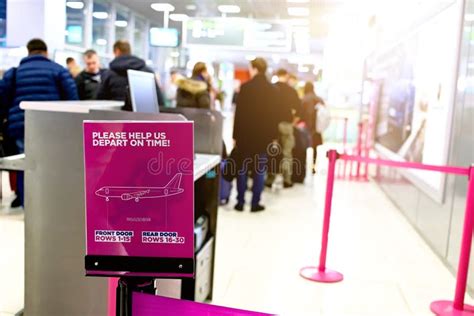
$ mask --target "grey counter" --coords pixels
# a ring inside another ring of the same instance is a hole
[[[183,116],[176,114],[163,114],[155,115],[116,111],[101,111],[92,106],[69,106],[49,104],[27,103],[21,105],[25,110],[25,219],[25,315],[44,316],[87,316],[106,315],[107,305],[107,278],[85,277],[84,264],[85,247],[83,154],[82,135],[82,121],[87,120],[138,120],[171,121],[184,120]],[[219,155],[203,155],[197,154],[195,179],[217,166],[220,160]],[[199,135],[200,131],[195,131],[197,137],[220,138],[221,135]],[[218,152],[220,148],[215,148],[211,151]],[[194,148],[198,153],[201,148]],[[204,154],[213,153],[208,150]]]

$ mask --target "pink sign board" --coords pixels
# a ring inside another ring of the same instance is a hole
[[[132,315],[137,316],[153,316],[157,315],[164,316],[174,316],[178,315],[183,316],[271,316],[271,314],[242,310],[207,304],[169,298],[147,294],[134,292],[132,299]]]
[[[153,276],[158,275],[175,276],[192,275],[194,271],[194,229],[193,122],[84,121],[85,192],[86,204],[86,253],[85,264],[88,275],[120,276],[127,275]]]

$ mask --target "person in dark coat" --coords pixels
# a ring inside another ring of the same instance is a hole
[[[270,146],[278,137],[277,123],[272,114],[272,108],[277,101],[277,93],[275,88],[267,79],[265,74],[267,69],[267,64],[265,60],[261,58],[257,58],[251,61],[250,72],[252,79],[241,86],[241,89],[236,101],[236,110],[235,114],[233,136],[236,150],[241,161],[239,171],[237,177],[238,201],[235,206],[235,210],[242,211],[245,203],[245,194],[247,187],[247,175],[250,170],[253,175],[253,196],[251,204],[251,211],[256,212],[265,210],[264,206],[260,204],[261,195],[264,187],[265,173],[265,169],[267,161],[267,150]]]
[[[87,50],[84,54],[84,60],[86,67],[83,71],[79,73],[75,79],[78,90],[79,98],[81,100],[97,100],[97,94],[101,81],[101,76],[104,74],[105,70],[100,68],[100,63],[99,58],[96,51],[92,50]]]
[[[304,89],[304,95],[302,103],[303,109],[303,120],[306,126],[312,137],[313,157],[313,167],[312,169],[313,173],[316,173],[317,147],[323,144],[322,136],[317,130],[316,126],[317,116],[317,112],[316,107],[318,104],[325,105],[324,100],[315,93],[314,85],[310,82],[306,82]]]
[[[66,60],[67,69],[68,69],[72,77],[75,79],[80,72],[81,72],[81,68],[80,67],[77,63],[75,59],[72,57],[67,57]]]
[[[282,151],[282,156],[281,171],[284,181],[284,188],[289,188],[293,186],[292,179],[293,156],[292,152],[295,146],[295,139],[293,130],[293,126],[296,121],[298,121],[301,111],[301,102],[295,89],[288,83],[290,75],[286,69],[280,69],[275,73],[279,80],[275,84],[278,94],[278,103],[274,104],[273,109],[274,115],[278,122],[279,137],[279,141]],[[267,187],[271,187],[275,179],[275,175],[273,172],[269,172],[266,182]]]
[[[154,73],[154,71],[146,65],[145,61],[131,54],[131,47],[128,41],[120,40],[114,44],[113,48],[115,59],[110,63],[109,68],[103,75],[97,96],[97,99],[102,100],[113,100],[126,102],[124,109],[130,111],[132,110],[129,98],[128,77],[127,70],[134,70]],[[158,101],[159,105],[165,105],[164,99],[158,84],[156,87]]]
[[[0,83],[0,101],[7,118],[6,133],[16,144],[18,153],[24,153],[24,112],[20,107],[20,103],[24,101],[46,101],[69,100],[79,100],[75,83],[68,70],[48,58],[48,52],[46,43],[40,39],[32,39],[27,43],[28,56],[22,59],[18,67],[8,70],[4,75],[3,79]],[[23,205],[23,173],[19,172],[17,182],[17,190],[19,201],[14,201],[14,203]]]
[[[176,100],[177,107],[186,107],[207,109],[211,109],[210,85],[209,82],[210,77],[207,71],[206,63],[199,62],[195,64],[192,72],[192,76],[190,79],[182,78],[177,81],[178,86]]]

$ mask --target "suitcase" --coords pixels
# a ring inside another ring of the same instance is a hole
[[[219,200],[220,205],[225,205],[229,203],[231,191],[232,189],[232,182],[227,181],[222,175],[226,164],[226,160],[222,160],[220,165],[221,171],[219,194]]]
[[[295,146],[293,150],[293,159],[299,161],[299,163],[293,163],[292,178],[293,183],[304,183],[305,178],[306,174],[306,151],[309,146],[310,148],[310,136],[308,132],[305,128],[301,127],[294,127]]]

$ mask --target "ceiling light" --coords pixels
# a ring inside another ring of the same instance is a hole
[[[335,14],[324,14],[321,18],[322,21],[326,23],[330,22],[338,18],[337,17]]]
[[[240,13],[240,7],[236,5],[220,5],[219,4],[218,9],[220,12],[225,14],[230,13]]]
[[[175,10],[175,8],[172,4],[166,3],[152,3],[151,6],[152,9],[156,11],[163,12],[171,12]]]
[[[308,66],[300,65],[298,67],[298,71],[302,73],[306,73],[310,71],[310,68]]]
[[[186,11],[187,10],[193,11],[197,9],[197,6],[193,4],[188,4],[190,5],[186,5],[185,9],[186,7]]]
[[[264,31],[267,30],[272,29],[273,25],[269,23],[256,23],[255,25],[255,29],[258,30]]]
[[[99,12],[93,12],[92,14],[94,18],[99,19],[107,19],[108,17],[109,16],[107,12],[103,12],[97,11]]]
[[[124,20],[116,20],[115,22],[115,26],[118,27],[124,28],[128,26],[128,22]]]
[[[310,30],[309,27],[301,26],[296,26],[298,27],[293,27],[293,31],[295,34],[295,36],[302,35],[304,35],[309,34]]]
[[[301,4],[304,3],[308,3],[311,1],[309,0],[287,0],[288,3],[297,3]]]
[[[107,41],[106,39],[102,39],[100,38],[96,40],[96,44],[100,46],[103,46],[107,45]]]
[[[184,14],[178,14],[172,13],[174,14],[170,14],[169,17],[170,20],[180,22],[185,21],[189,18],[188,15]]]
[[[247,61],[251,61],[256,59],[256,56],[254,55],[246,55],[245,58]]]
[[[290,19],[289,21],[291,25],[296,26],[307,26],[311,23],[310,22],[308,19],[300,18],[298,19]]]
[[[310,12],[309,8],[301,7],[289,7],[288,10],[288,14],[291,16],[309,16]]]
[[[84,3],[81,1],[68,1],[67,3],[66,1],[66,6],[72,9],[83,9],[84,7]]]

